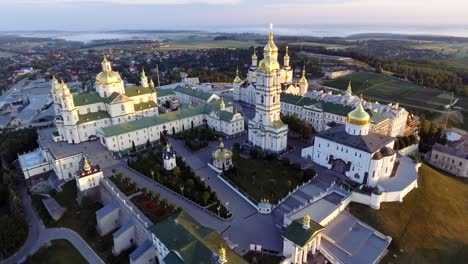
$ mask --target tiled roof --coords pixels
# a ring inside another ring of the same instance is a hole
[[[155,93],[155,91],[150,87],[126,87],[125,90],[125,95],[130,97],[142,95],[147,94]]]
[[[377,133],[369,132],[368,135],[352,135],[348,134],[345,130],[345,125],[338,125],[336,126],[324,131],[318,132],[315,137],[323,138],[334,142],[370,153],[373,153],[381,148],[385,146],[389,143],[395,140],[393,137],[385,136]]]
[[[323,226],[311,220],[310,221],[310,227],[306,230],[301,222],[302,218],[301,220],[296,220],[291,223],[286,229],[282,236],[291,241],[297,245],[301,247],[305,246],[309,241],[319,234],[320,231],[324,229]]]
[[[215,255],[221,245],[224,245],[226,252],[226,257],[229,263],[248,263],[228,247],[222,237],[215,231],[209,228],[202,226],[185,213],[181,212],[176,216],[148,228],[170,251],[175,252],[181,257],[183,262],[179,262],[175,256],[167,257],[166,263],[216,263]]]
[[[77,124],[80,124],[97,120],[108,118],[110,118],[110,115],[105,111],[98,111],[96,112],[92,112],[87,114],[79,115],[79,122],[78,120]]]

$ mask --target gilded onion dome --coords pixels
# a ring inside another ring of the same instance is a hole
[[[285,50],[285,54],[284,58],[290,59],[288,58],[290,58],[288,54],[288,46],[286,46]]]
[[[83,170],[87,172],[91,170],[91,166],[86,158],[84,160]]]
[[[53,92],[59,94],[62,92],[62,86],[59,82],[55,77],[56,76],[53,76],[52,81]]]
[[[264,49],[264,53],[278,54],[278,48],[275,44],[273,40],[273,33],[270,29],[268,42],[265,46]]]
[[[357,107],[348,114],[347,118],[347,122],[351,124],[358,125],[368,125],[370,122],[370,116],[364,109],[361,102],[360,102]]]
[[[213,159],[218,160],[228,160],[232,158],[232,152],[229,150],[224,148],[224,143],[221,141],[219,148],[219,149],[214,152],[213,151],[212,157]]]
[[[242,80],[239,76],[239,71],[237,67],[236,72],[236,76],[234,80],[234,83],[242,83]]]
[[[255,46],[254,45],[253,51],[252,60],[257,60],[258,58],[256,54]]]
[[[110,63],[104,55],[104,58],[101,64],[103,65],[103,71],[99,73],[96,77],[96,79],[97,83],[102,84],[110,84],[122,82],[121,76],[118,72],[112,71],[110,64]]]
[[[305,65],[303,66],[302,75],[299,81],[300,84],[307,84],[308,82],[305,76]]]

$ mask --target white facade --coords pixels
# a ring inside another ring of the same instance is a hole
[[[287,138],[288,126],[283,123],[280,118],[280,106],[281,82],[282,78],[281,74],[281,70],[277,61],[278,49],[273,41],[273,33],[270,31],[269,40],[264,49],[264,58],[260,63],[258,70],[256,71],[255,104],[255,118],[249,121],[248,141],[253,145],[263,150],[276,153],[284,151],[287,147]]]
[[[331,92],[326,92],[319,90],[314,90],[308,93],[306,96],[319,101],[344,105],[345,106],[356,107],[360,102],[369,112],[373,112],[372,117],[374,120],[374,115],[380,116],[375,120],[383,121],[386,117],[388,120],[384,128],[375,128],[376,131],[381,131],[388,136],[395,137],[404,135],[409,114],[404,107],[400,107],[398,103],[381,104],[378,102],[365,101],[358,97],[352,94],[351,82],[346,92],[344,95],[340,94],[334,94]]]
[[[396,159],[396,151],[393,150],[394,138],[378,135],[369,131],[370,123],[370,117],[364,110],[360,103],[357,108],[348,114],[348,120],[345,126],[339,126],[317,134],[315,137],[313,146],[302,150],[302,156],[310,159],[318,164],[341,173],[356,182],[365,184],[367,186],[375,187],[379,181],[389,178],[394,170]]]
[[[221,108],[222,102],[214,101],[209,104],[195,105],[188,108],[180,109],[179,111],[161,115],[154,118],[145,118],[126,123],[126,127],[118,126],[114,126],[103,128],[100,136],[102,144],[106,146],[109,151],[120,151],[132,148],[133,144],[137,146],[146,144],[148,140],[151,142],[159,140],[162,134],[174,134],[197,126],[206,125],[212,129],[230,136],[244,132],[244,119],[241,113],[232,113],[232,106]]]
[[[172,147],[168,144],[167,145],[164,151],[163,152],[163,165],[164,169],[169,171],[174,169],[177,166],[176,161],[176,156],[175,152]]]
[[[254,49],[254,53],[252,56],[252,62],[248,72],[246,80],[242,80],[239,75],[239,71],[236,72],[236,77],[233,82],[234,95],[233,93],[234,100],[243,102],[251,105],[255,105],[257,96],[256,87],[259,82],[259,72],[261,69],[257,66],[258,59]],[[308,90],[308,82],[305,76],[305,71],[303,70],[301,79],[297,83],[293,83],[292,79],[293,77],[293,70],[289,63],[288,46],[286,49],[283,65],[280,69],[278,63],[278,76],[277,81],[282,92],[298,95],[304,95]],[[278,51],[276,47],[276,54],[272,54],[276,57]]]
[[[102,72],[96,76],[96,92],[83,93],[75,95],[70,93],[69,89],[65,83],[60,83],[54,78],[52,82],[52,87],[51,91],[54,103],[54,109],[56,116],[55,121],[58,133],[57,140],[64,141],[71,143],[78,143],[92,139],[97,137],[100,128],[123,123],[143,117],[154,116],[158,114],[156,91],[148,84],[148,80],[143,70],[141,77],[141,87],[124,87],[124,84],[118,72],[112,71],[111,63],[104,58],[102,65]]]
[[[92,166],[89,164],[87,159],[85,157],[83,166],[81,170],[77,172],[76,177],[76,181],[77,189],[81,192],[85,192],[85,191],[93,188],[99,186],[100,182],[103,177],[103,173],[101,169],[97,166]]]

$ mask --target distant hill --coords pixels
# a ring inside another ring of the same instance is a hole
[[[411,35],[401,34],[381,33],[365,33],[361,34],[357,34],[351,35],[346,37],[346,39],[356,40],[363,39],[384,39],[403,40],[426,41],[430,41],[453,42],[468,42],[468,38],[462,37],[445,36],[433,35]]]

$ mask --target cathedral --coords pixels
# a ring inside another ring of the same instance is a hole
[[[270,30],[268,42],[264,48],[264,57],[260,62],[258,68],[256,68],[256,55],[253,59],[253,68],[249,74],[250,81],[256,81],[250,84],[253,89],[251,90],[253,101],[255,108],[255,116],[248,124],[248,140],[252,145],[268,152],[278,153],[284,151],[287,147],[287,140],[288,126],[283,123],[280,118],[280,95],[291,81],[292,77],[292,70],[289,66],[289,58],[285,55],[285,67],[281,68],[278,62],[278,49],[273,40],[273,32]],[[307,89],[306,83],[300,86],[304,93]],[[235,82],[239,83],[240,78],[237,75]],[[235,90],[239,90],[239,86]]]
[[[252,62],[248,72],[246,80],[242,80],[239,75],[239,70],[236,71],[236,76],[233,82],[233,86],[234,92],[233,96],[234,100],[243,102],[252,105],[254,105],[256,101],[257,92],[257,87],[262,81],[260,71],[264,71],[266,66],[269,62],[264,59],[258,65],[258,58],[255,52],[255,48],[252,57]],[[299,95],[302,96],[308,92],[308,82],[305,76],[305,67],[302,71],[302,76],[297,83],[293,83],[292,79],[293,77],[293,70],[289,63],[290,58],[288,54],[288,46],[286,48],[283,65],[281,68],[277,60],[278,53],[278,49],[273,41],[273,34],[270,32],[268,45],[272,44],[274,61],[275,65],[278,69],[278,77],[274,79],[280,87],[280,91],[289,94]]]
[[[381,181],[394,176],[398,167],[397,154],[393,149],[395,138],[375,133],[370,131],[370,123],[371,117],[364,109],[360,102],[357,107],[348,114],[345,125],[338,125],[334,127],[316,134],[313,145],[302,150],[302,156],[312,160],[318,164],[345,175],[354,181],[374,188]]]
[[[55,124],[56,122],[57,131],[54,135],[54,141],[63,141],[74,144],[97,138],[101,128],[128,122],[143,117],[148,117],[158,115],[157,97],[153,81],[148,82],[148,79],[143,69],[141,76],[141,81],[140,86],[126,87],[119,73],[112,70],[111,63],[104,57],[102,64],[102,71],[96,77],[95,86],[97,91],[78,94],[71,94],[70,90],[64,82],[59,83],[57,79],[53,78],[51,91],[53,99],[53,105],[56,116]]]

